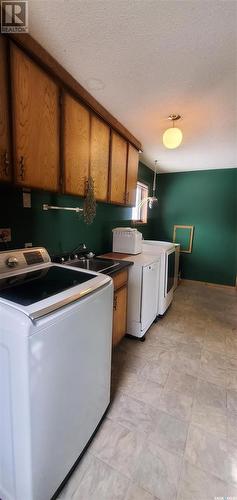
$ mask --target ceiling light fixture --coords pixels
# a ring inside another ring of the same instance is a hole
[[[182,132],[179,128],[175,127],[174,126],[174,122],[180,119],[181,117],[180,115],[172,114],[167,118],[173,122],[173,126],[165,131],[163,135],[163,143],[166,148],[170,149],[174,149],[180,146],[181,142],[182,142],[183,136]]]

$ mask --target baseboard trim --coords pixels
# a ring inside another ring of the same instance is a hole
[[[216,287],[220,288],[229,289],[233,291],[237,291],[237,286],[233,286],[229,285],[219,284],[207,282],[197,280],[181,279],[181,283],[185,284],[192,283],[197,283],[205,285],[209,287]]]

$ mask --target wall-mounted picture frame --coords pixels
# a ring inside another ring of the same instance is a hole
[[[194,229],[194,226],[192,225],[174,225],[173,232],[173,242],[175,243],[179,243],[180,245],[180,252],[185,253],[191,253],[192,251]]]

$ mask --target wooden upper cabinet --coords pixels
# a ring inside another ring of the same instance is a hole
[[[128,154],[127,173],[126,194],[126,204],[133,206],[135,206],[136,202],[136,191],[137,183],[138,165],[138,161],[139,155],[138,150],[134,148],[130,143],[128,146]]]
[[[111,146],[110,184],[110,201],[113,203],[124,204],[126,200],[126,179],[127,157],[127,142],[119,135],[113,131],[112,133]]]
[[[109,163],[110,132],[110,127],[94,115],[91,115],[91,138],[90,145],[91,143],[90,162],[90,174],[94,180],[95,192],[95,196],[97,200],[103,201],[107,201],[108,191]]]
[[[12,90],[13,112],[13,120],[15,159],[15,176],[17,184],[53,191],[58,190],[59,182],[59,88],[48,75],[19,49],[12,43],[11,51]]]
[[[64,95],[64,189],[66,193],[83,196],[85,195],[86,180],[88,179],[89,170],[90,140],[90,114],[88,110],[72,97],[66,93]]]
[[[12,173],[11,164],[10,136],[9,109],[8,81],[7,68],[6,40],[2,35],[0,35],[0,180],[7,181],[11,180],[11,171]]]

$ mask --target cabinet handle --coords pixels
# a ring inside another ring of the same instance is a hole
[[[9,167],[10,163],[8,155],[8,154],[7,150],[4,155],[3,163],[4,165],[4,169],[3,169],[5,176],[7,176],[8,178],[9,172]]]
[[[19,163],[20,169],[20,177],[22,181],[25,179],[25,172],[24,157],[22,156],[21,155]]]
[[[117,296],[114,296],[113,307],[113,308],[116,312],[117,308]]]

